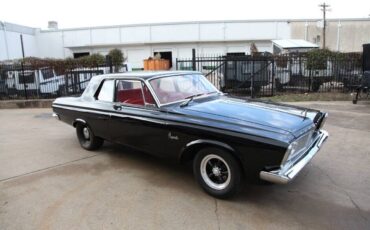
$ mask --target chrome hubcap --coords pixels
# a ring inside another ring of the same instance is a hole
[[[212,169],[212,173],[216,176],[217,176],[217,177],[221,175],[221,169],[220,168],[216,166],[217,167],[213,167]]]
[[[219,156],[214,154],[212,154],[205,156],[202,160],[200,165],[200,169],[202,178],[207,185],[212,188],[216,190],[220,190],[224,189],[230,184],[231,178],[231,174],[230,169],[228,165],[224,159]]]
[[[87,127],[84,127],[83,130],[83,134],[85,139],[90,139],[90,135],[89,131]]]

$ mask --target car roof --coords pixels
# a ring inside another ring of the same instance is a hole
[[[88,86],[85,89],[82,95],[81,96],[83,100],[91,101],[95,101],[94,96],[99,86],[103,80],[108,79],[131,79],[146,80],[157,77],[163,77],[180,75],[193,74],[201,74],[200,72],[192,71],[136,71],[132,72],[119,73],[111,74],[106,74],[93,76],[89,82]]]
[[[108,78],[113,78],[117,79],[122,78],[134,78],[146,80],[151,78],[158,77],[174,76],[178,75],[191,74],[201,74],[200,72],[194,71],[134,71],[130,72],[120,73],[108,74],[100,75],[98,76],[105,79]]]

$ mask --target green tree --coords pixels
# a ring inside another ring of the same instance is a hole
[[[336,54],[333,52],[327,49],[315,49],[308,52],[307,53],[307,67],[309,70],[320,69],[326,69],[327,67],[327,62],[334,57],[335,57]]]
[[[103,55],[99,54],[93,54],[91,55],[79,58],[78,60],[78,64],[82,67],[87,67],[92,68],[97,67],[105,63],[105,59]]]
[[[119,49],[111,49],[108,55],[110,59],[112,64],[114,67],[114,72],[118,72],[124,61],[124,57],[122,51]]]

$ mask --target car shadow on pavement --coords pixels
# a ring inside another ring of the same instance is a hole
[[[227,200],[218,200],[220,204],[236,210],[254,208],[263,216],[270,210],[281,213],[273,215],[281,215],[282,211],[285,215],[289,215],[298,222],[312,226],[330,226],[338,223],[342,226],[358,226],[360,228],[369,224],[370,217],[370,213],[359,209],[353,202],[352,198],[343,192],[338,190],[335,185],[329,184],[329,179],[324,177],[320,171],[316,170],[311,166],[303,171],[293,183],[285,185],[260,185],[245,183],[241,192],[236,196]],[[186,191],[188,194],[200,197],[204,196],[204,200],[210,198],[196,183],[193,176],[191,163],[183,164],[158,158],[127,147],[115,144],[106,143],[101,151],[109,156],[111,161],[111,165],[117,169],[124,167],[129,168],[134,174],[138,174],[137,178],[142,179],[153,187],[174,190],[181,192]],[[311,219],[319,220],[316,225],[310,222]],[[326,184],[327,188],[319,188],[322,184]],[[332,192],[332,199],[328,199],[331,195]],[[321,185],[316,184],[320,181]],[[342,200],[345,200],[345,206]]]

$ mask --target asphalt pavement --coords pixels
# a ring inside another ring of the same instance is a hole
[[[370,104],[361,103],[354,105],[349,102],[306,102],[299,105],[320,109],[330,112],[326,127],[331,136],[321,151],[293,182],[287,185],[246,185],[238,196],[230,200],[218,200],[204,193],[193,178],[191,167],[161,160],[126,148],[115,144],[107,143],[98,151],[90,152],[82,149],[79,145],[73,128],[52,118],[50,109],[0,109],[0,230],[27,229],[213,229],[370,229]]]

